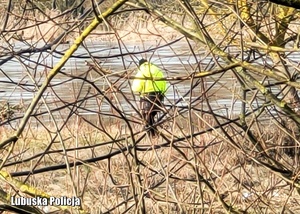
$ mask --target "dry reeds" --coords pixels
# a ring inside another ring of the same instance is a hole
[[[283,31],[292,38],[298,36],[288,26],[294,13],[289,9],[276,8],[288,16],[275,25],[273,18],[263,16],[265,12],[260,6],[267,3],[244,4],[239,9],[227,2],[209,2],[203,5],[193,1],[184,1],[177,5],[172,1],[157,1],[133,3],[120,0],[113,5],[106,1],[107,5],[93,5],[83,20],[73,20],[69,15],[75,8],[69,11],[39,10],[38,7],[22,11],[22,16],[14,10],[7,12],[6,30],[0,35],[3,46],[0,58],[0,81],[6,89],[1,89],[5,103],[0,109],[0,177],[3,181],[0,185],[0,209],[12,210],[20,207],[10,205],[9,197],[77,197],[82,201],[80,206],[21,206],[28,212],[32,207],[35,213],[55,211],[82,213],[272,213],[298,212],[299,208],[299,116],[295,109],[298,104],[295,95],[293,104],[286,99],[299,88],[297,80],[298,64],[291,56],[296,49],[286,49],[281,43]],[[164,104],[154,126],[158,134],[156,139],[148,135],[138,107],[138,98],[130,89],[137,60],[144,56],[164,70],[169,84]],[[78,31],[80,35],[70,47],[62,44],[67,33]],[[280,26],[286,26],[279,35],[273,35],[273,29]],[[89,41],[83,40],[91,34],[91,29],[95,29],[93,38]],[[261,22],[251,25],[255,21],[249,12],[265,25],[260,28]],[[116,10],[116,14],[102,11],[111,7]],[[252,38],[264,44],[253,44]],[[99,17],[91,20],[93,12]],[[85,30],[85,22],[91,24]],[[36,41],[42,42],[41,48]],[[17,106],[12,109],[5,106]],[[19,43],[12,39],[19,39]]]

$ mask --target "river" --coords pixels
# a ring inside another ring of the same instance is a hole
[[[194,50],[201,70],[196,67],[197,63],[195,58],[188,46],[184,41],[179,41],[169,45],[162,45],[155,41],[150,41],[138,44],[134,42],[130,42],[119,46],[119,44],[107,41],[96,41],[94,42],[90,40],[80,47],[68,61],[64,66],[61,73],[54,77],[49,88],[44,94],[45,101],[51,110],[60,107],[67,103],[74,102],[86,96],[95,96],[80,104],[79,114],[86,115],[92,117],[99,112],[112,112],[111,106],[107,101],[99,99],[96,91],[88,83],[76,77],[84,77],[93,82],[103,91],[109,88],[109,84],[118,81],[114,84],[126,97],[121,96],[119,92],[108,94],[108,98],[113,100],[115,106],[131,115],[135,111],[132,105],[136,107],[137,103],[132,95],[129,82],[133,80],[122,79],[118,79],[112,75],[102,76],[98,73],[93,71],[87,72],[89,68],[85,61],[92,63],[91,55],[99,62],[102,68],[108,70],[113,74],[122,74],[126,71],[133,76],[136,68],[136,64],[141,57],[149,59],[155,64],[164,70],[166,77],[170,77],[187,76],[196,71],[211,69],[213,62],[212,58],[207,57],[204,49],[195,45]],[[45,79],[46,75],[55,64],[58,63],[63,53],[71,46],[68,44],[58,45],[55,51],[49,50],[46,52],[28,53],[24,54],[20,57],[16,56],[11,60],[1,65],[0,80],[0,102],[7,102],[11,105],[22,103],[26,106],[30,103],[36,92],[37,88],[34,86],[33,81],[40,86]],[[206,95],[210,105],[217,111],[225,116],[238,114],[241,108],[240,87],[233,73],[229,71],[224,74],[219,74],[204,78],[202,83],[196,86],[191,94],[186,94],[191,89],[191,81],[169,81],[165,102],[166,106],[188,106],[191,99],[195,101],[193,105],[207,109],[207,105],[204,100],[203,91],[207,90]],[[26,48],[23,43],[14,43],[14,52]],[[45,105],[41,102],[35,113],[46,111]],[[38,48],[43,45],[38,43],[34,46]],[[195,79],[192,84],[193,85],[201,79]],[[0,62],[7,57],[2,55]],[[8,48],[4,44],[2,48]],[[17,115],[23,115],[22,111]],[[61,115],[61,112],[56,115]]]

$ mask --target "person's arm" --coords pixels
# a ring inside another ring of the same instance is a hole
[[[166,88],[167,84],[166,81],[162,81],[162,87],[161,92],[164,96],[165,95],[167,88],[167,86]]]
[[[142,71],[138,70],[138,72],[135,76],[135,79],[133,80],[132,87],[131,87],[133,92],[140,93],[142,93],[144,89],[144,84],[145,80],[141,78],[144,78]]]
[[[153,86],[157,92],[158,90],[163,96],[166,92],[166,81],[164,80],[159,80],[161,81],[157,81],[153,82]],[[156,78],[164,78],[164,75],[162,70],[158,67],[154,65],[151,68],[152,73],[153,71],[153,76]]]

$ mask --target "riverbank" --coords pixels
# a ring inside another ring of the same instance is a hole
[[[4,37],[5,41],[19,41],[33,44],[42,41],[48,43],[52,43],[57,38],[61,36],[62,37],[59,43],[72,43],[82,32],[82,30],[90,24],[94,18],[87,18],[83,22],[63,14],[56,10],[47,10],[46,11],[47,16],[40,14],[35,17],[31,15],[26,16],[26,20],[22,19],[17,28],[13,24],[13,20],[9,19],[7,28],[12,28],[11,33],[6,34]],[[102,23],[88,36],[87,41],[94,41],[98,42],[105,41],[114,41],[118,40],[131,42],[136,41],[149,41],[172,40],[182,35],[171,28],[166,26],[161,22],[156,19],[152,18],[143,12],[128,13],[129,14],[124,21],[117,16],[109,20]],[[66,34],[66,29],[68,30]]]
[[[135,135],[136,146],[132,148],[134,140],[128,135],[120,135],[121,127],[117,124],[109,126],[96,128],[79,122],[78,124],[68,124],[59,133],[55,133],[55,127],[48,127],[43,131],[36,132],[34,127],[27,127],[22,136],[15,145],[13,153],[5,164],[5,170],[11,173],[17,179],[21,179],[20,174],[34,171],[27,183],[35,188],[42,190],[51,196],[60,198],[62,196],[80,198],[84,210],[92,213],[113,211],[118,213],[123,212],[134,203],[131,194],[133,188],[139,188],[138,180],[133,174],[137,169],[132,168],[134,163],[133,151],[136,151],[139,162],[139,174],[142,178],[146,208],[150,212],[157,213],[162,210],[175,213],[178,208],[175,201],[180,202],[180,207],[186,211],[198,209],[220,211],[224,210],[219,202],[210,199],[210,192],[203,183],[203,189],[198,190],[198,185],[202,186],[202,182],[207,182],[217,189],[223,199],[236,208],[252,210],[264,209],[264,204],[256,199],[263,197],[271,205],[273,210],[279,210],[284,206],[294,207],[297,195],[290,192],[289,186],[281,179],[276,177],[265,168],[251,162],[251,157],[244,157],[241,152],[235,149],[215,131],[207,132],[192,138],[185,138],[189,128],[184,132],[178,127],[174,129],[170,138],[167,130],[173,127],[161,131],[165,137],[160,137],[154,140],[140,134]],[[283,143],[279,140],[282,136],[274,136],[280,130],[275,131],[273,126],[263,136],[272,136],[278,146]],[[206,203],[202,205],[197,205],[200,193]],[[2,128],[1,137],[10,135],[9,131]],[[243,137],[236,136],[234,141],[243,144]],[[46,210],[55,210],[55,207],[42,207]],[[278,155],[283,155],[274,150],[275,154],[274,158],[278,159]],[[186,198],[193,191],[195,196]],[[252,149],[250,145],[242,145],[246,148]],[[270,188],[269,179],[272,179],[273,184]],[[202,176],[200,185],[197,176]],[[12,191],[9,186],[3,191]],[[199,167],[196,174],[194,166]],[[282,156],[282,162],[288,160]],[[168,194],[168,199],[162,197]],[[75,161],[77,166],[72,166]],[[68,170],[68,165],[73,167]],[[26,194],[20,193],[26,198]],[[108,133],[104,134],[105,129]]]

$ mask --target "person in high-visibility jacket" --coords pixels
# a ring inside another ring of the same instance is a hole
[[[140,107],[141,113],[146,122],[146,127],[144,128],[148,128],[152,136],[155,136],[155,130],[153,126],[155,117],[158,112],[162,110],[162,105],[164,97],[166,90],[166,80],[155,80],[160,78],[164,78],[164,74],[158,67],[144,59],[139,60],[139,68],[134,80],[132,84],[132,91],[140,94]]]

